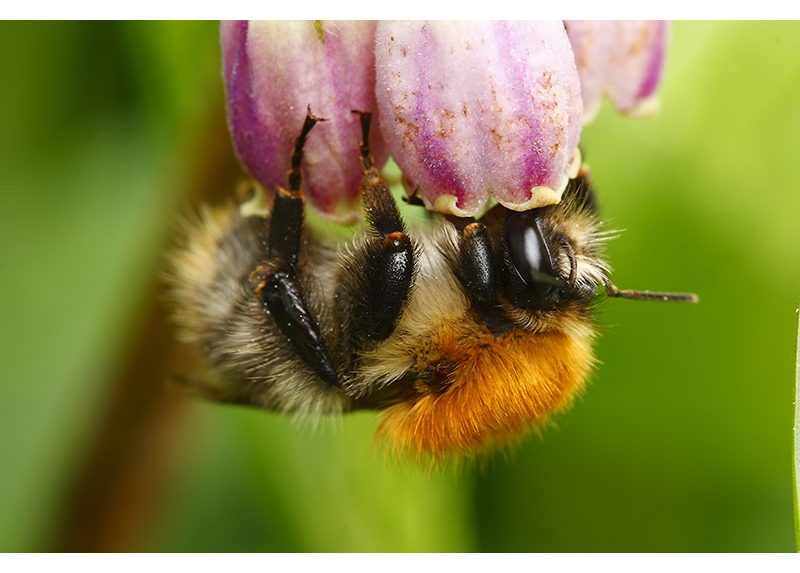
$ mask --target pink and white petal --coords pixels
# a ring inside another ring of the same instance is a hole
[[[582,106],[579,83],[569,42],[561,22],[399,22],[380,22],[376,34],[377,92],[381,126],[390,151],[408,179],[419,185],[419,193],[429,208],[462,216],[476,215],[491,195],[511,209],[524,210],[558,202],[573,165],[580,132]]]
[[[581,88],[584,104],[584,123],[589,123],[595,116],[601,105],[603,96],[607,95],[618,110],[625,115],[636,116],[652,115],[658,108],[656,91],[662,74],[669,26],[667,21],[566,21],[565,25],[571,42],[581,80]]]
[[[364,21],[322,22],[303,21],[283,22],[266,21],[245,23],[222,23],[222,35],[229,108],[229,123],[237,151],[244,165],[253,176],[268,188],[285,185],[294,140],[299,132],[309,106],[314,114],[328,120],[316,125],[304,148],[304,183],[309,202],[324,214],[336,218],[347,218],[357,208],[360,184],[363,173],[358,145],[361,139],[360,122],[351,110],[376,112],[374,85],[375,81],[373,39],[375,22]],[[369,140],[377,165],[382,165],[388,155],[379,131],[374,129]]]

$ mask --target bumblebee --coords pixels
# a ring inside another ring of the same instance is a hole
[[[377,432],[391,450],[417,458],[441,459],[472,455],[508,442],[567,406],[582,391],[593,366],[593,313],[601,286],[608,296],[638,299],[696,301],[695,295],[618,290],[609,279],[594,195],[586,168],[570,182],[559,204],[518,213],[496,205],[478,219],[435,214],[430,230],[409,230],[368,149],[370,114],[361,114],[363,137],[360,149],[364,173],[361,189],[366,226],[350,240],[341,245],[305,226],[301,166],[304,144],[318,118],[309,112],[293,151],[287,189],[277,188],[270,208],[258,210],[258,195],[247,203],[202,210],[170,257],[169,283],[181,340],[200,348],[210,365],[207,377],[191,384],[210,399],[310,417],[329,416],[366,408],[384,412]]]

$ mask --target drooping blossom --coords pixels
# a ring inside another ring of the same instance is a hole
[[[581,89],[584,106],[584,123],[589,123],[595,116],[600,107],[603,98],[606,94],[618,110],[625,115],[638,116],[652,115],[657,109],[656,91],[662,72],[668,32],[668,23],[664,21],[566,21],[565,25],[575,56],[576,64],[580,75]]]
[[[574,176],[579,164],[578,144],[583,109],[578,74],[565,29],[561,21],[469,22],[444,22],[399,21],[379,23],[376,33],[377,96],[381,128],[392,156],[400,166],[409,184],[432,210],[463,216],[476,215],[491,195],[511,210],[526,210],[558,202],[570,176]]]
[[[327,119],[315,127],[304,148],[303,172],[306,196],[312,205],[324,214],[334,218],[345,219],[358,209],[359,187],[363,173],[358,146],[361,140],[360,121],[350,110],[375,112],[374,22],[364,21],[237,21],[221,23],[221,38],[227,95],[228,123],[239,158],[250,174],[268,189],[285,185],[292,149],[309,107],[314,114]],[[379,130],[373,128],[370,140],[372,152],[378,165],[382,165],[388,155]]]

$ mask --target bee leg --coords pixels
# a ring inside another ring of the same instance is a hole
[[[269,235],[266,239],[267,253],[267,258],[278,258],[295,267],[299,266],[304,222],[304,198],[301,189],[302,176],[301,169],[303,154],[303,147],[309,133],[316,123],[324,120],[313,115],[309,108],[302,130],[296,139],[294,148],[291,158],[291,168],[288,174],[289,191],[278,186],[275,196],[269,229]]]
[[[462,285],[466,295],[472,300],[472,306],[491,333],[501,335],[514,328],[514,324],[506,315],[498,300],[499,280],[497,270],[501,266],[492,242],[490,228],[492,221],[484,216],[479,222],[471,218],[463,218],[452,216],[446,216],[458,231],[458,246],[455,252],[447,253],[452,271]]]
[[[363,268],[356,270],[363,277],[359,290],[359,300],[352,302],[353,306],[348,313],[354,330],[365,334],[371,340],[384,340],[393,332],[408,301],[415,271],[415,257],[414,248],[389,188],[377,169],[369,152],[368,141],[371,114],[356,112],[360,114],[363,133],[363,140],[360,146],[364,168],[364,176],[361,187],[366,216],[370,229],[362,262]]]
[[[325,340],[321,333],[315,317],[309,311],[294,270],[280,261],[269,261],[257,269],[251,276],[255,294],[259,297],[272,322],[277,326],[305,362],[325,381],[334,385],[339,384],[336,368],[328,352]]]
[[[301,262],[304,215],[304,200],[301,188],[301,171],[302,151],[307,135],[320,118],[313,116],[309,110],[301,132],[297,138],[292,156],[292,167],[288,174],[289,190],[277,188],[267,236],[261,240],[266,244],[266,261],[254,271],[251,277],[254,292],[260,299],[272,322],[276,325],[306,363],[327,383],[338,385],[338,378],[336,368],[331,358],[316,319],[311,313],[305,300],[298,276]]]
[[[470,296],[480,303],[490,303],[496,300],[497,281],[496,270],[497,266],[488,229],[483,222],[477,222],[472,218],[462,218],[448,215],[448,220],[455,226],[459,233],[459,246],[457,258],[452,265],[453,270]]]

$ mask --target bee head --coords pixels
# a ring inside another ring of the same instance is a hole
[[[499,258],[502,268],[503,294],[506,300],[515,306],[533,310],[547,310],[566,303],[586,304],[595,297],[598,285],[607,275],[607,267],[602,259],[602,243],[605,237],[599,230],[600,224],[597,217],[593,195],[588,185],[576,178],[568,188],[562,201],[556,205],[520,212],[506,210],[500,236]]]
[[[620,290],[612,283],[604,256],[604,244],[613,234],[602,230],[597,210],[597,203],[590,179],[588,170],[585,166],[568,185],[560,202],[555,205],[519,212],[497,205],[479,219],[478,225],[484,228],[491,247],[492,280],[489,288],[477,278],[487,265],[477,265],[473,252],[481,252],[467,239],[462,239],[462,244],[468,244],[456,266],[456,273],[487,324],[502,323],[501,315],[511,320],[515,325],[536,331],[557,327],[562,321],[557,318],[569,315],[574,318],[586,316],[603,291],[607,296],[633,299],[696,302],[697,297],[691,294]],[[469,233],[462,231],[462,237],[472,237]]]

